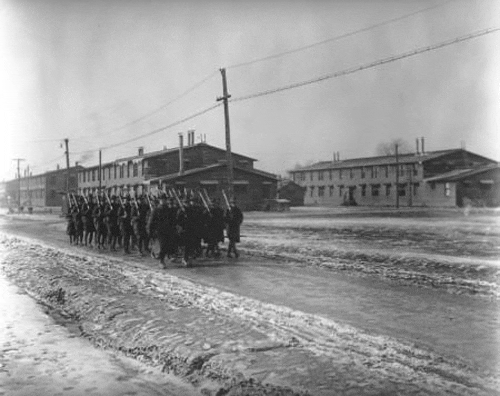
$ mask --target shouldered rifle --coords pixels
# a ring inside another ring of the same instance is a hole
[[[208,194],[207,190],[204,187],[203,192],[205,193],[206,199],[209,205],[212,203]]]
[[[146,194],[147,199],[151,212],[153,209],[153,207],[150,199],[149,194]]]
[[[199,190],[199,195],[205,207],[209,214],[211,214],[210,208],[209,207],[202,193]]]
[[[120,204],[123,209],[124,207],[124,206],[121,196],[122,195],[118,195]]]
[[[76,208],[78,213],[80,212],[80,207],[79,209],[78,203],[75,196],[72,193],[71,195],[73,198],[74,204]]]
[[[109,197],[105,191],[104,195],[105,193],[105,197],[110,207],[112,207],[112,204]]]
[[[178,196],[176,192],[174,191],[176,190],[172,190],[175,198],[177,201],[179,205],[181,210],[184,211],[185,211],[184,205],[183,205]]]
[[[222,192],[224,199],[225,202],[228,210],[230,210],[230,204],[226,194],[224,190],[222,190]]]

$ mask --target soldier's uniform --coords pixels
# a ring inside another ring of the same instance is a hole
[[[240,209],[236,205],[233,199],[230,203],[230,208],[226,211],[225,218],[226,223],[227,227],[226,229],[229,242],[227,256],[232,258],[231,253],[234,252],[235,256],[239,258],[239,253],[236,248],[236,243],[240,242],[240,227],[243,221],[243,215]]]

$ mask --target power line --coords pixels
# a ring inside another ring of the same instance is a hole
[[[295,83],[285,86],[263,91],[248,95],[234,98],[229,101],[235,102],[272,94],[279,92],[296,88],[323,81],[329,79],[338,77],[354,73],[398,60],[441,48],[465,41],[499,31],[500,27],[496,27],[474,32],[464,36],[459,37],[443,42],[429,46],[423,47],[401,54],[379,60],[359,66],[328,74],[312,79]]]
[[[191,115],[176,121],[163,127],[159,128],[149,132],[118,143],[113,144],[106,146],[98,147],[102,150],[109,149],[121,146],[141,139],[158,133],[174,127],[180,124],[195,118],[204,114],[222,105],[220,102],[216,104],[195,113]],[[88,150],[72,153],[75,154],[82,154],[92,152],[98,149],[96,148],[94,149]]]
[[[361,33],[380,27],[390,24],[433,9],[441,7],[456,0],[449,0],[442,3],[422,9],[391,19],[356,30],[337,36],[314,43],[286,51],[248,61],[235,64],[226,67],[226,69],[233,69],[265,61],[282,57],[291,54],[306,50],[311,48],[347,38],[355,35]]]
[[[196,83],[186,90],[168,102],[161,106],[144,115],[121,126],[110,130],[105,133],[110,134],[122,130],[130,126],[138,123],[142,121],[163,110],[169,106],[204,84],[217,74],[217,71],[212,72],[212,73]],[[92,137],[102,135],[102,133],[91,136]]]

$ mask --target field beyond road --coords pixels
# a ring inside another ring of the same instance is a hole
[[[369,210],[361,208],[300,208],[287,213],[245,213],[241,247],[244,255],[238,260],[197,260],[192,268],[185,268],[174,262],[163,271],[153,259],[68,246],[64,220],[54,215],[17,215],[0,217],[2,257],[0,269],[22,288],[79,324],[83,335],[98,345],[115,349],[171,371],[195,384],[206,394],[261,394],[411,394],[497,394],[500,375],[499,261],[500,226],[496,212],[484,211],[467,213],[451,210]]]

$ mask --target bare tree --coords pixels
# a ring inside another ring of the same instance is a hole
[[[376,151],[376,155],[383,156],[395,155],[395,146],[398,145],[398,154],[404,154],[411,153],[412,151],[410,144],[406,141],[400,138],[390,140],[389,142],[382,142],[377,145]]]

